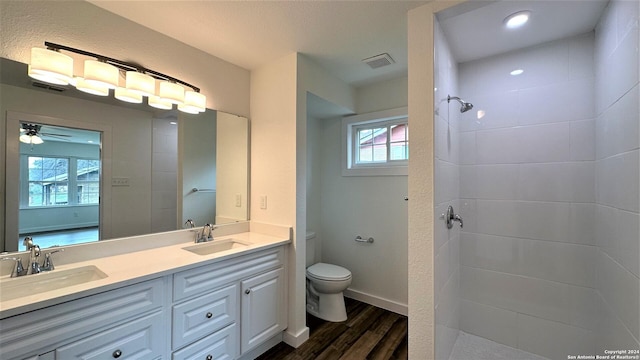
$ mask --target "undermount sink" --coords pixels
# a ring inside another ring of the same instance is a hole
[[[229,250],[247,247],[251,243],[231,238],[230,239],[216,240],[212,241],[212,242],[194,245],[188,247],[184,247],[183,249],[199,255],[208,255]]]
[[[62,270],[56,270],[13,278],[3,279],[0,283],[0,301],[5,301],[58,289],[81,284],[105,278],[108,276],[94,265],[80,267]]]

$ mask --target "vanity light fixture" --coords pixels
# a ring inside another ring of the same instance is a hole
[[[106,87],[110,89],[114,89],[118,86],[119,78],[119,69],[116,67],[105,62],[96,60],[85,60],[84,65],[84,78],[86,82],[99,86]]]
[[[99,96],[109,96],[109,88],[105,86],[102,86],[98,84],[87,82],[84,78],[80,77],[76,77],[69,83],[74,86],[79,90],[91,94]]]
[[[149,96],[148,99],[148,105],[152,107],[164,110],[171,110],[173,104],[167,101],[160,99],[160,97],[153,95],[155,96]]]
[[[505,26],[510,29],[515,29],[520,27],[524,25],[528,21],[532,11],[524,10],[525,11],[520,11],[512,14],[508,16],[504,19]]]
[[[170,110],[175,103],[178,109],[184,112],[195,114],[206,110],[206,96],[200,93],[200,89],[186,82],[141,66],[78,49],[45,41],[46,49],[32,47],[28,75],[36,80],[57,85],[66,85],[70,84],[81,91],[100,96],[107,96],[110,89],[114,89],[114,96],[119,100],[135,103],[143,103],[143,96],[148,97],[148,105],[159,109]],[[65,51],[94,58],[84,61],[84,71],[81,76],[73,77],[73,58],[60,52]],[[122,76],[124,80],[121,87],[119,82]]]
[[[149,75],[145,74],[141,72],[133,71],[126,71],[126,88],[131,91],[138,93],[144,96],[154,96],[156,87],[155,84],[155,79]]]
[[[31,61],[28,70],[28,75],[37,80],[57,85],[67,85],[72,80],[73,74],[73,59],[70,57],[57,51],[52,49],[32,48],[31,51]]]
[[[181,105],[184,101],[185,92],[184,87],[174,82],[164,81],[160,82],[159,91],[158,97],[159,96],[161,100],[174,104]]]
[[[126,88],[121,87],[117,87],[114,92],[114,97],[119,100],[130,103],[142,103],[143,99],[143,96],[139,93]]]
[[[206,98],[202,94],[192,91],[186,91],[184,98],[184,103],[178,105],[178,109],[182,111],[187,113],[196,114],[200,112],[203,112],[206,106]]]

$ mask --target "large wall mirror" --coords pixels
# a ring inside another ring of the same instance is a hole
[[[112,98],[87,95],[70,87],[58,88],[35,83],[26,76],[26,64],[0,58],[0,138],[6,141],[0,154],[5,153],[4,176],[5,197],[0,228],[3,239],[0,251],[22,251],[22,237],[30,234],[41,247],[72,244],[182,229],[185,220],[191,219],[199,226],[209,223],[218,224],[248,220],[248,190],[249,122],[247,118],[212,110],[196,115],[154,109],[144,104],[126,104]]]

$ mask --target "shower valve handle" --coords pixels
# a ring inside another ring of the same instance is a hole
[[[456,214],[455,213],[453,208],[450,204],[447,209],[447,210],[446,214],[442,214],[441,217],[445,222],[447,229],[451,229],[453,226],[453,222],[455,221],[459,222],[461,228],[463,228],[463,220],[460,215]]]

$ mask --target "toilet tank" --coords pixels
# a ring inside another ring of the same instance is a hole
[[[308,230],[307,229],[306,236],[306,267],[308,267],[312,265],[317,262],[315,259],[315,251],[316,243],[315,245],[316,239],[316,233],[312,231]]]

